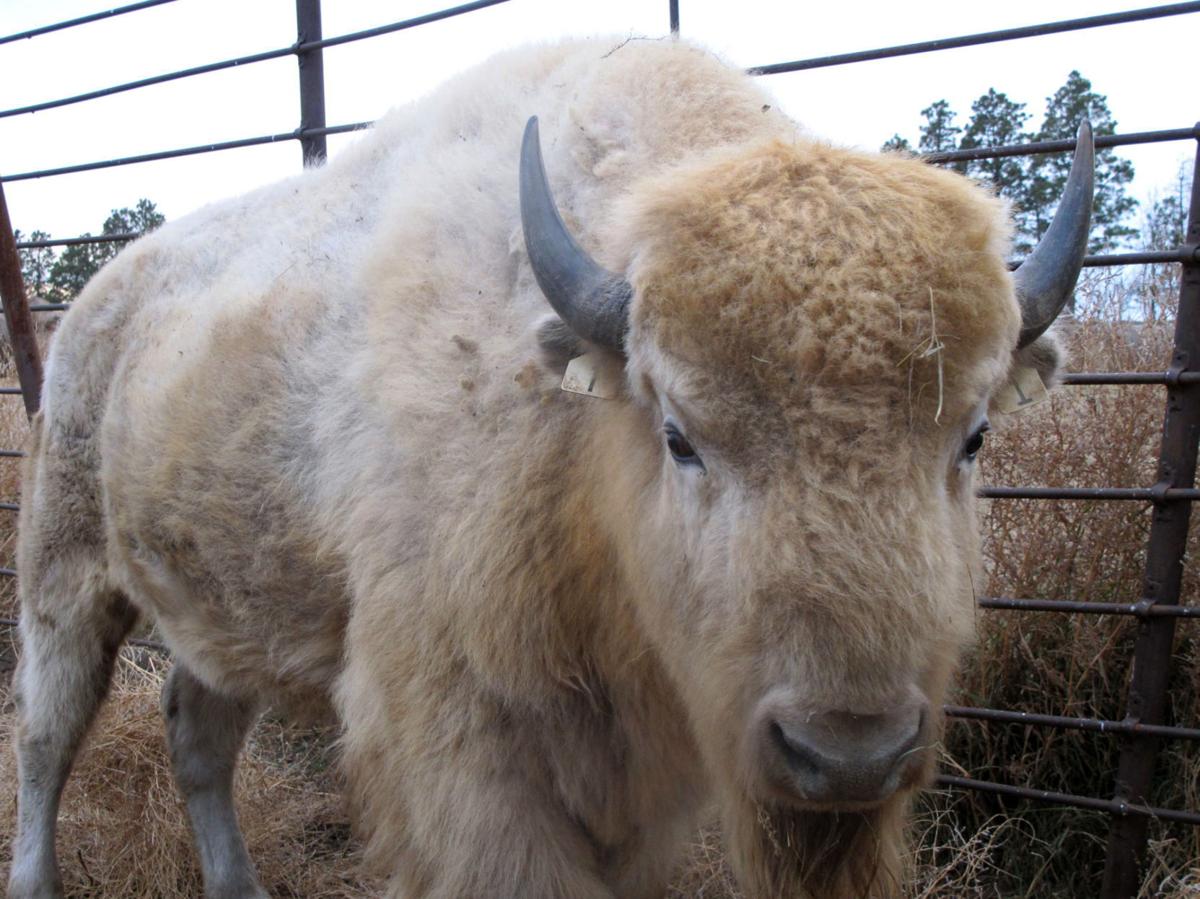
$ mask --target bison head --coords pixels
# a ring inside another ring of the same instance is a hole
[[[1047,358],[1034,347],[1071,295],[1086,245],[1092,196],[1091,134],[1083,125],[1070,182],[1050,232],[1014,278],[1005,266],[1010,232],[1004,205],[964,178],[911,159],[855,153],[821,144],[773,142],[718,150],[638,184],[617,216],[627,275],[607,272],[578,247],[557,213],[542,165],[536,121],[530,120],[521,156],[521,205],[527,248],[540,287],[567,327],[622,366],[628,394],[618,413],[636,494],[618,525],[622,573],[636,594],[638,615],[685,706],[695,744],[716,784],[737,869],[751,895],[859,896],[893,889],[906,797],[932,773],[943,695],[958,654],[971,633],[979,566],[973,466],[987,426],[988,404],[1020,353]]]

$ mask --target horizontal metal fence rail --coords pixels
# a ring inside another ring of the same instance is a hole
[[[1063,383],[1069,385],[1133,385],[1138,384],[1157,385],[1190,384],[1200,383],[1200,372],[1190,371],[1175,371],[1170,370],[1163,372],[1078,372],[1065,374],[1062,379]]]
[[[2,181],[13,182],[78,173],[141,163],[301,139],[311,135],[345,133],[370,127],[371,120],[315,129],[304,129],[192,146],[136,155],[2,175]],[[1026,155],[1032,153],[1049,153],[1073,151],[1075,143],[1071,141],[1047,141],[1028,144],[927,154],[922,158],[935,163]],[[1200,124],[1189,127],[1118,135],[1096,136],[1095,141],[1097,148],[1197,139],[1200,135]],[[1181,260],[1163,257],[1151,260],[1169,262]],[[511,0],[494,0],[494,2],[511,2]]]
[[[6,183],[77,173],[223,151],[284,142],[322,135],[345,133],[368,127],[373,123],[364,122],[345,125],[306,129],[298,128],[293,131],[174,149],[35,171],[0,176],[0,180]]]
[[[1134,734],[1200,741],[1200,729],[1169,726],[1144,724],[1135,720],[1116,721],[1088,718],[1059,716],[1018,711],[947,705],[943,709],[947,717],[1049,727],[1059,729],[1072,729],[1117,734]]]
[[[1200,12],[1200,2],[1187,2],[1016,28],[934,40],[823,57],[751,67],[751,74],[773,75],[898,57],[1021,39],[1192,13]]]
[[[1128,616],[1140,623],[1127,717],[1120,721],[948,705],[943,711],[951,719],[1112,734],[1125,745],[1114,798],[1099,799],[948,775],[937,778],[944,786],[1103,812],[1113,817],[1103,899],[1127,899],[1135,894],[1146,824],[1151,818],[1200,826],[1200,812],[1155,808],[1144,802],[1159,739],[1199,740],[1200,729],[1169,725],[1160,721],[1174,621],[1200,618],[1200,608],[1179,605],[1177,570],[1181,564],[1190,502],[1200,498],[1194,483],[1196,431],[1200,429],[1200,410],[1196,306],[1200,304],[1200,147],[1186,243],[1177,249],[1089,255],[1084,264],[1092,268],[1164,263],[1181,265],[1181,292],[1175,355],[1169,370],[1148,372],[1075,372],[1063,376],[1065,385],[1158,385],[1167,389],[1168,411],[1158,483],[1150,487],[983,487],[978,494],[994,500],[1138,501],[1151,504],[1154,514],[1148,550],[1146,590],[1137,602],[1124,603],[1000,597],[980,597],[979,607],[1000,611]],[[323,156],[323,137],[370,127],[370,122],[325,126],[322,81],[311,70],[322,49],[393,33],[492,6],[509,0],[482,0],[328,39],[320,36],[319,0],[297,0],[297,41],[293,45],[149,77],[66,97],[0,111],[0,118],[63,107],[150,86],[295,55],[301,71],[301,124],[292,131],[13,174],[0,178],[1,184],[296,140],[301,142],[307,160],[313,147]],[[749,68],[754,75],[774,75],[1096,28],[1200,12],[1200,2],[1187,2]],[[972,148],[925,155],[932,164],[1072,151],[1074,140],[1053,140],[1006,146]],[[1200,122],[1189,127],[1097,136],[1095,145],[1100,149],[1181,140],[1200,141]],[[0,39],[0,44],[172,1],[150,0]],[[126,241],[139,235],[127,233],[18,242],[13,250]],[[34,313],[69,309],[69,304],[46,302],[30,305],[7,288],[2,298]],[[679,34],[679,0],[667,0],[670,32]],[[2,388],[0,394],[22,395],[36,407],[36,388]],[[165,653],[166,647],[150,639],[129,642]],[[2,449],[0,459],[23,457],[21,450]],[[0,510],[17,512],[17,503],[4,502]],[[0,567],[0,577],[16,577],[14,570]],[[12,619],[0,619],[0,626],[16,626]]]
[[[0,45],[30,38],[81,25],[86,24],[168,3],[175,0],[144,0],[140,2],[107,10],[9,35],[0,37]]]
[[[70,303],[40,303],[36,304],[30,304],[28,308],[30,312],[49,312],[64,311],[70,308]],[[0,312],[2,312],[2,307],[0,307]]]
[[[1200,499],[1200,490],[1193,488],[1174,488],[1159,485],[1150,488],[1034,487],[1015,487],[999,486],[982,488],[976,494],[982,498],[1001,499],[1046,499],[1069,500],[1146,501],[1160,503],[1175,501]]]
[[[141,236],[141,232],[123,232],[122,233],[95,235],[88,235],[70,238],[19,241],[15,242],[18,249],[35,249],[52,247],[125,241],[129,241]]]
[[[932,163],[941,163],[959,161],[974,161],[1019,156],[1067,152],[1074,149],[1075,140],[1047,140],[1007,146],[971,148],[925,154],[923,158]],[[1196,139],[1200,136],[1200,123],[1191,127],[1095,136],[1094,143],[1097,149]]]
[[[1167,617],[1190,618],[1200,618],[1200,607],[1158,604],[1152,599],[1141,600],[1135,603],[1087,602],[1059,600],[1027,599],[1000,597],[981,597],[976,603],[980,608],[1022,611],[1038,611],[1106,615],[1133,616],[1141,618]]]
[[[947,786],[1032,800],[1053,805],[1061,805],[1106,812],[1120,820],[1131,816],[1143,820],[1153,818],[1200,826],[1200,813],[1167,809],[1155,808],[1118,799],[1108,800],[996,783],[948,775],[940,775],[935,778],[937,783]],[[1135,893],[1127,893],[1131,898]]]
[[[325,39],[307,40],[300,39],[292,45],[123,83],[76,95],[24,106],[0,110],[0,118],[48,110],[168,82],[285,57],[372,38],[417,27],[504,3],[511,0],[475,0],[473,2],[376,27]],[[170,2],[170,0],[156,0],[156,2]]]

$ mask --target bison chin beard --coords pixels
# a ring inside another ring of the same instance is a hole
[[[764,804],[743,796],[725,806],[724,829],[736,873],[747,899],[891,899],[902,894],[905,819],[910,797],[900,794],[877,808],[851,812],[811,811],[775,804]]]

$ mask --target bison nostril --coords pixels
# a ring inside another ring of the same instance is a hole
[[[795,742],[790,739],[779,722],[773,720],[769,723],[772,740],[779,749],[790,769],[795,773],[811,777],[819,776],[821,772],[821,767],[817,758],[813,753],[801,744]]]

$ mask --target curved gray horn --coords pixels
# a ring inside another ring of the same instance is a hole
[[[1094,178],[1094,154],[1092,130],[1089,121],[1083,120],[1079,127],[1075,152],[1069,176],[1052,223],[1034,250],[1014,274],[1015,287],[1022,311],[1022,325],[1017,348],[1024,348],[1049,328],[1070,299],[1086,253],[1092,210]]]
[[[537,116],[530,118],[525,129],[520,158],[520,204],[525,243],[537,282],[552,307],[578,337],[622,353],[633,289],[624,278],[601,268],[573,239],[559,215],[548,184],[540,148]]]

